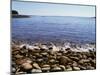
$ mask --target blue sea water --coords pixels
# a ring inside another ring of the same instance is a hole
[[[12,18],[12,23],[11,27],[12,33],[12,39],[15,40],[19,40],[19,41],[21,40],[35,42],[64,42],[68,41],[78,43],[95,43],[96,39],[95,41],[96,36],[94,35],[96,35],[95,28],[96,27],[95,22],[95,18],[91,17],[79,17],[63,16],[32,16],[29,18]]]

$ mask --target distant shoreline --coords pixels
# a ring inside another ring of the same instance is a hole
[[[27,15],[12,15],[12,18],[29,18],[31,16]]]

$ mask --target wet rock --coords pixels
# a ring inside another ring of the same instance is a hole
[[[33,67],[36,69],[41,69],[39,65],[37,63],[33,63]]]
[[[32,69],[31,72],[34,73],[41,73],[43,71],[40,69]]]
[[[73,67],[73,70],[78,71],[81,69],[78,67]]]
[[[23,63],[22,65],[23,69],[28,70],[32,69],[32,65],[28,63]]]

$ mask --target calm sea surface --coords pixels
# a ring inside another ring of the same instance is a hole
[[[57,16],[59,17],[55,16],[56,17],[52,16],[51,17],[49,16],[32,16],[29,18],[12,18],[12,27],[11,25],[12,31],[12,39],[15,40],[19,40],[19,41],[21,40],[33,42],[51,42],[49,41],[54,42],[64,42],[68,41],[78,43],[95,43],[95,26],[96,28],[95,22],[95,18],[81,17],[65,17]]]

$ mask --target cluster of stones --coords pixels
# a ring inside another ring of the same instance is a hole
[[[12,74],[24,74],[33,73],[50,72],[67,71],[71,71],[88,70],[92,70],[96,68],[96,51],[80,52],[74,51],[70,49],[72,48],[64,48],[64,50],[61,50],[55,46],[48,46],[44,44],[40,44],[42,45],[37,44],[32,46],[32,45],[23,44],[21,45],[17,45],[13,44],[12,47]]]

